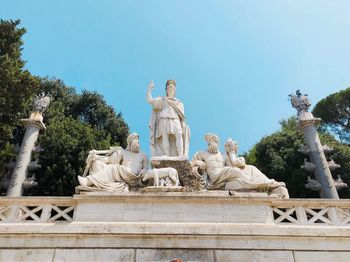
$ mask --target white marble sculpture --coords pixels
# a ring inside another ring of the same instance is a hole
[[[190,132],[189,128],[186,124],[186,121],[184,113],[184,106],[182,102],[175,97],[176,88],[176,84],[175,80],[168,80],[166,83],[166,97],[160,97],[152,98],[151,92],[154,87],[154,83],[152,80],[149,84],[147,92],[147,102],[152,105],[153,109],[149,126],[150,128],[150,138],[151,156],[183,157],[184,156],[188,158]]]
[[[270,190],[271,194],[276,194],[280,197],[285,198],[289,198],[289,194],[287,188],[285,187],[285,183],[275,181],[274,179],[270,179],[265,175],[257,168],[255,166],[246,164],[245,157],[237,157],[238,151],[238,143],[229,138],[224,145],[226,154],[225,165],[234,167],[238,167],[244,174],[246,179],[239,182],[244,184],[243,188],[252,189],[261,189]],[[228,186],[232,187],[237,181]],[[237,190],[242,186],[239,183]]]
[[[300,91],[301,90],[297,90],[296,93],[296,95],[292,94],[289,95],[291,102],[292,106],[297,109],[298,115],[298,116],[303,112],[308,112],[308,110],[311,105],[311,104],[308,98],[308,95],[306,94],[303,95]]]
[[[140,173],[145,171],[148,167],[148,160],[146,155],[140,151],[139,136],[135,133],[132,134],[127,137],[127,147],[125,150],[120,147],[114,147],[109,150],[98,151],[94,150],[91,151],[87,159],[87,165],[86,169],[89,174],[88,176],[78,176],[78,180],[81,186],[94,187],[103,190],[117,192],[128,192],[133,187],[140,185]]]
[[[304,170],[312,171],[316,180],[320,183],[321,187],[319,191],[321,198],[325,198],[340,199],[331,173],[332,169],[339,168],[335,163],[327,163],[327,159],[324,151],[331,151],[331,148],[323,147],[320,140],[316,126],[321,122],[321,118],[315,118],[309,110],[311,104],[306,94],[303,95],[298,89],[295,95],[293,94],[289,95],[293,107],[297,110],[298,120],[298,126],[304,134],[304,141],[308,148],[309,149],[305,152],[310,158],[310,163],[306,162],[303,166]]]
[[[153,182],[153,186],[160,187],[158,186],[163,186],[170,187],[179,186],[179,179],[177,170],[174,168],[153,168],[155,169],[150,169],[145,171],[142,177],[142,181],[152,180]]]
[[[321,185],[317,180],[313,179],[309,176],[307,178],[306,184],[304,185],[306,189],[309,189],[315,191],[319,191],[321,189]]]
[[[193,156],[192,165],[197,172],[205,172],[208,177],[208,181],[207,188],[213,190],[219,190],[221,189],[237,191],[262,190],[271,189],[273,194],[283,198],[288,198],[289,196],[284,184],[268,178],[255,167],[250,165],[246,165],[244,158],[237,158],[237,152],[238,148],[236,143],[229,139],[225,146],[226,151],[226,155],[223,155],[219,150],[219,138],[214,134],[208,134],[204,137],[208,144],[208,150],[198,152]]]
[[[309,172],[313,172],[314,171],[316,167],[313,163],[308,161],[307,158],[304,158],[304,164],[299,167]]]

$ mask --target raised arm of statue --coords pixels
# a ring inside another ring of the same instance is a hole
[[[89,153],[88,158],[87,156],[86,163],[88,164],[90,162],[98,160],[103,162],[106,163],[108,162],[108,157],[105,155],[111,151],[107,150],[91,150]]]
[[[151,94],[153,87],[154,89],[154,84],[153,80],[151,80],[148,86],[146,98],[148,103],[151,104],[152,104],[152,103],[154,99],[153,99]]]
[[[121,161],[122,156],[123,148],[119,146],[115,147],[110,147],[110,149],[106,150],[92,150],[90,151],[86,161],[87,164],[91,163],[94,161],[100,161],[106,164],[119,164]]]
[[[239,157],[237,156],[238,148],[238,144],[230,138],[226,141],[226,142],[224,146],[227,156],[225,161],[225,165],[228,166],[243,168],[244,168],[246,164],[245,161],[244,157]]]
[[[108,155],[112,153],[114,151],[110,149],[106,149],[108,150],[93,150],[89,151],[89,155]]]

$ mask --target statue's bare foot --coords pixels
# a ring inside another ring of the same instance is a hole
[[[78,175],[78,181],[81,186],[87,186],[87,179],[88,178],[84,177]]]

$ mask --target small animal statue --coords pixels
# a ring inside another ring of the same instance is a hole
[[[158,187],[161,186],[179,186],[179,179],[177,170],[169,167],[170,168],[161,168],[157,169],[157,168],[147,170],[141,175],[143,175],[142,179],[143,183],[144,181],[152,179],[154,182],[154,186]]]

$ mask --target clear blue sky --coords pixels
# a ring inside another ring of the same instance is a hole
[[[0,19],[22,19],[22,24],[28,31],[24,38],[25,43],[23,53],[27,68],[35,75],[60,78],[68,85],[76,87],[78,91],[83,89],[94,90],[104,95],[108,103],[114,106],[117,111],[121,111],[131,130],[140,133],[143,151],[149,152],[148,124],[151,108],[145,101],[146,87],[152,78],[155,82],[154,96],[164,94],[165,79],[172,78],[177,79],[177,97],[183,101],[188,122],[191,128],[191,154],[206,147],[203,137],[206,132],[217,133],[223,141],[230,137],[240,142],[241,152],[248,150],[264,136],[278,130],[280,120],[296,114],[286,97],[298,88],[309,95],[313,104],[329,94],[350,86],[350,1],[330,0],[298,0],[214,1],[200,0],[166,1],[162,0],[134,1],[99,0],[63,1],[34,0],[28,1],[0,0]]]

